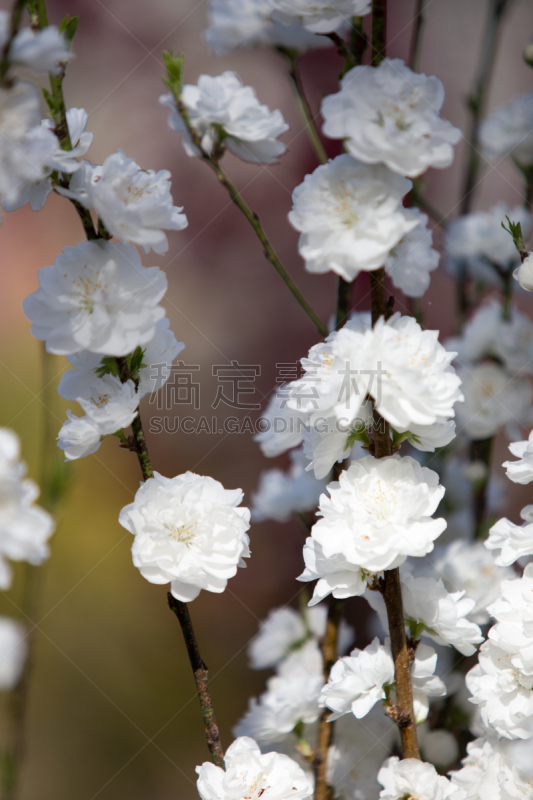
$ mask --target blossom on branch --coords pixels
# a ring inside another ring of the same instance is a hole
[[[402,60],[385,58],[378,67],[356,65],[342,78],[340,92],[323,98],[321,110],[325,120],[323,131],[326,136],[345,140],[345,146],[351,155],[368,164],[382,164],[402,176],[417,177],[430,167],[447,168],[453,161],[453,147],[462,137],[461,131],[439,116],[446,90],[438,77],[415,73],[407,67]]]
[[[430,282],[430,273],[439,267],[440,254],[432,246],[433,237],[428,225],[428,217],[414,207],[411,212],[419,221],[416,227],[407,233],[398,244],[390,252],[385,264],[386,273],[390,276],[395,287],[399,288],[407,297],[421,297],[428,289]]]
[[[271,111],[266,105],[260,104],[253,88],[243,85],[238,75],[230,70],[218,76],[200,75],[197,85],[183,85],[181,97],[190,125],[200,139],[202,149],[210,154],[216,145],[222,144],[235,155],[246,161],[269,164],[276,163],[278,157],[286,151],[286,147],[277,138],[289,129],[280,110]],[[181,133],[184,148],[189,156],[200,156],[200,151],[192,139],[184,119],[176,109],[174,98],[169,94],[160,97],[160,102],[171,109],[168,124],[172,129]]]
[[[515,97],[508,103],[496,109],[486,120],[481,123],[479,135],[483,153],[489,161],[497,161],[508,156],[522,169],[533,166],[533,92]]]
[[[242,559],[250,556],[248,531],[250,514],[248,508],[238,507],[244,495],[241,490],[225,490],[222,484],[212,478],[188,472],[171,479],[157,473],[143,483],[137,492],[133,503],[123,508],[119,516],[119,523],[135,536],[132,551],[134,564],[149,582],[157,584],[171,583],[171,593],[176,599],[187,602],[196,598],[202,589],[217,593],[223,592],[229,579],[235,575],[239,566],[247,566]]]
[[[436,473],[418,464],[413,458],[396,456],[378,459],[368,456],[357,460],[346,470],[341,473],[338,481],[328,485],[329,497],[324,494],[320,500],[320,520],[313,526],[311,535],[303,548],[307,568],[298,580],[308,581],[317,577],[328,580],[325,566],[330,574],[328,587],[317,584],[312,603],[316,603],[335,588],[342,591],[333,596],[342,597],[363,593],[365,588],[362,571],[376,573],[399,566],[409,555],[422,557],[433,550],[433,542],[446,528],[446,520],[431,518],[444,494]],[[358,582],[348,586],[344,572],[350,572]]]
[[[32,334],[38,339],[45,341],[48,352],[69,355],[84,350],[111,356],[123,356],[148,343],[154,336],[157,323],[164,317],[164,309],[158,305],[167,288],[166,275],[156,267],[146,268],[142,266],[138,253],[133,245],[121,242],[117,244],[99,239],[80,243],[74,247],[66,247],[56,259],[54,266],[43,267],[38,273],[40,288],[28,296],[23,303],[24,312],[32,323]]]
[[[401,760],[395,756],[386,760],[378,774],[378,781],[383,787],[379,796],[381,800],[404,800],[408,798],[412,800],[445,800],[457,792],[457,788],[444,776],[440,776],[433,765],[416,759],[408,758]]]
[[[188,225],[186,216],[181,213],[182,208],[174,206],[170,190],[170,172],[166,170],[154,171],[141,168],[120,150],[107,158],[102,166],[94,166],[85,161],[70,181],[69,189],[58,189],[59,192],[77,201],[87,208],[95,210],[110,234],[143,247],[145,254],[151,250],[157,253],[165,253],[168,249],[168,241],[163,229],[182,230]]]
[[[216,766],[211,762],[205,762],[195,769],[198,775],[197,787],[202,800],[278,800],[310,800],[313,793],[313,785],[300,766],[286,755],[275,753],[261,754],[259,747],[254,740],[247,737],[239,737],[228,748],[224,758],[225,770]]]
[[[335,0],[334,4],[325,0],[274,0],[270,0],[274,18],[287,25],[299,22],[309,31],[315,34],[325,34],[337,31],[342,28],[355,16],[363,16],[371,12],[371,0]]]
[[[11,62],[17,65],[31,68],[38,72],[58,74],[61,68],[61,63],[69,60],[72,56],[65,36],[55,25],[49,25],[37,31],[26,27],[19,30],[10,45],[8,57]],[[10,14],[5,11],[0,11],[0,48],[4,47],[10,37]]]
[[[35,503],[39,494],[39,488],[33,481],[25,478],[26,466],[20,459],[20,443],[15,433],[8,429],[0,428],[0,489],[2,501],[0,505],[0,589],[5,590],[10,588],[12,580],[12,572],[7,560],[24,561],[34,565],[41,565],[49,556],[48,540],[54,531],[55,523],[50,514]]]
[[[272,7],[268,0],[209,0],[208,5],[208,27],[204,32],[204,38],[212,50],[217,54],[225,54],[243,46],[267,45],[282,47],[301,52],[313,49],[333,46],[331,40],[326,37],[317,36],[304,28],[300,22],[286,25],[271,18]]]
[[[419,220],[413,212],[402,207],[402,198],[411,188],[410,181],[393,173],[384,166],[364,164],[348,155],[342,155],[315,169],[293,192],[293,206],[288,218],[293,227],[300,232],[299,251],[309,272],[320,273],[332,271],[351,282],[360,272],[379,269],[385,262],[391,250],[398,245],[404,236],[419,224]]]

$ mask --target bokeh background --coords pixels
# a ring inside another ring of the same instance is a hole
[[[167,112],[160,104],[163,48],[185,53],[185,82],[195,82],[199,74],[234,69],[270,108],[280,108],[292,128],[284,138],[290,150],[277,167],[250,166],[227,155],[226,169],[261,218],[285,265],[325,321],[334,309],[335,278],[306,275],[296,250],[297,236],[287,223],[292,191],[317,164],[294,103],[282,56],[262,49],[214,57],[201,38],[206,22],[205,4],[196,0],[50,0],[49,19],[57,24],[67,12],[81,17],[65,88],[68,105],[86,108],[95,140],[88,156],[97,164],[120,147],[143,167],[171,170],[175,203],[184,206],[190,227],[169,235],[170,249],[165,256],[143,256],[144,264],[164,267],[170,284],[165,304],[175,336],[187,344],[182,356],[187,364],[200,365],[201,409],[178,407],[166,414],[211,417],[216,385],[211,366],[235,361],[261,367],[250,402],[265,404],[279,375],[275,364],[297,362],[317,340],[315,330],[264,257],[254,235],[206,166],[184,155],[178,136],[167,127]],[[21,800],[71,798],[79,800],[196,798],[194,766],[207,758],[197,698],[179,627],[166,605],[165,588],[148,584],[131,565],[131,536],[118,525],[118,513],[132,498],[141,477],[136,459],[109,436],[97,454],[70,466],[68,491],[60,510],[38,611],[34,672],[29,701],[27,759],[21,782]],[[68,202],[54,195],[38,215],[27,207],[4,217],[0,233],[1,270],[0,275],[0,424],[18,431],[31,477],[39,478],[45,405],[58,431],[67,407],[54,393],[67,360],[53,358],[51,391],[43,393],[40,344],[31,337],[20,303],[37,285],[37,269],[52,263],[61,249],[84,239],[78,219]],[[303,535],[298,524],[252,526],[252,558],[221,596],[202,593],[191,608],[202,652],[210,668],[212,692],[224,743],[230,744],[231,728],[246,707],[248,695],[261,693],[266,675],[247,670],[246,645],[271,606],[297,602]],[[447,91],[443,115],[465,131],[469,120],[466,105],[479,53],[488,0],[428,0],[421,70],[442,77]],[[250,434],[148,434],[155,469],[170,477],[189,469],[221,480],[227,488],[242,487],[248,500],[262,470],[274,466],[262,457]],[[522,61],[522,50],[533,35],[532,0],[515,0],[502,28],[488,108],[532,88],[533,71]],[[457,214],[467,147],[462,141],[452,168],[427,174],[427,195],[445,216]],[[317,51],[302,58],[303,78],[312,107],[317,110],[321,97],[334,91],[341,62],[333,51]],[[523,200],[520,179],[509,164],[486,169],[476,191],[474,207],[485,208],[499,199],[517,205]],[[426,325],[448,334],[453,330],[453,283],[441,267],[422,302]],[[390,0],[389,56],[406,58],[412,29],[413,0]],[[0,599],[0,611],[18,616],[21,600],[20,582]],[[367,275],[357,280],[354,296],[356,308],[369,308]],[[347,612],[364,640],[365,622],[355,600]],[[144,410],[145,428],[159,411],[147,404]],[[217,416],[246,414],[220,406]],[[513,502],[508,514],[517,522],[520,505]],[[505,442],[499,442],[496,463],[503,461]],[[397,308],[405,311],[405,299],[397,292]],[[338,143],[329,142],[328,154],[337,155]],[[528,297],[518,301],[527,310]]]

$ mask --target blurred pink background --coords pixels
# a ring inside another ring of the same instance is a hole
[[[88,157],[97,164],[119,148],[145,168],[171,170],[174,202],[183,206],[190,222],[186,231],[169,234],[170,250],[165,256],[143,255],[143,264],[164,267],[170,287],[164,303],[177,339],[185,342],[184,362],[201,365],[201,409],[190,415],[211,417],[216,388],[211,365],[233,361],[262,367],[251,402],[265,403],[275,385],[277,362],[296,362],[318,339],[314,329],[263,255],[253,233],[206,166],[184,155],[178,135],[167,127],[167,110],[160,106],[163,48],[185,53],[185,82],[195,82],[199,74],[235,69],[246,84],[254,86],[262,103],[281,109],[291,128],[284,138],[290,151],[275,168],[252,166],[227,155],[224,167],[260,217],[282,261],[324,321],[334,309],[335,278],[306,274],[296,249],[297,235],[287,223],[292,191],[317,164],[297,111],[282,56],[265,50],[244,50],[219,58],[210,54],[201,37],[206,23],[205,3],[189,0],[74,0],[48,3],[50,21],[56,23],[67,13],[81,17],[65,85],[67,105],[86,108],[95,138]],[[27,764],[22,779],[20,800],[70,798],[81,800],[196,798],[194,766],[207,759],[199,708],[179,626],[166,606],[165,588],[148,584],[131,564],[131,536],[117,524],[119,509],[130,502],[140,479],[138,463],[110,437],[96,455],[70,466],[71,480],[46,570],[44,595],[39,613],[35,672],[30,698]],[[221,597],[204,593],[190,606],[201,648],[210,669],[212,692],[225,746],[231,742],[231,729],[245,708],[249,694],[261,693],[266,675],[247,670],[245,647],[270,607],[295,601],[302,586],[294,580],[302,568],[302,531],[297,524],[252,526],[252,558]],[[0,325],[2,332],[0,425],[12,427],[20,434],[32,477],[38,475],[43,412],[39,350],[20,307],[23,298],[37,287],[37,269],[52,263],[61,249],[84,239],[77,216],[68,202],[54,195],[38,215],[27,207],[4,217],[1,230]],[[442,115],[466,131],[468,117],[464,101],[471,87],[487,5],[486,0],[429,0],[420,69],[443,79],[448,93]],[[220,479],[227,488],[243,487],[248,501],[261,471],[275,465],[263,458],[249,434],[202,434],[149,435],[149,447],[156,470],[171,477],[188,469]],[[533,6],[529,0],[515,0],[504,24],[494,72],[489,109],[532,87],[533,72],[523,62],[521,52],[533,34]],[[311,105],[317,111],[321,97],[335,90],[340,61],[333,51],[320,51],[304,56],[301,69]],[[447,216],[456,214],[467,147],[461,142],[452,168],[427,175],[428,197]],[[500,199],[514,205],[522,203],[520,179],[509,163],[485,171],[473,205],[483,209]],[[448,335],[453,329],[453,284],[441,267],[422,302],[426,325]],[[407,57],[414,1],[390,0],[388,56]],[[369,308],[367,276],[357,280],[353,301],[358,308]],[[2,612],[17,615],[21,595],[17,587],[2,599]],[[357,623],[362,606],[353,601],[348,614],[364,638],[364,622]],[[67,406],[57,397],[53,407],[59,431]],[[65,358],[55,358],[56,382],[66,367]],[[144,410],[145,429],[157,412],[148,404]],[[503,462],[506,444],[499,441],[495,463]],[[407,311],[405,300],[398,292],[396,309]],[[327,143],[329,155],[338,153],[338,142]],[[510,509],[510,516],[517,521],[519,505]]]

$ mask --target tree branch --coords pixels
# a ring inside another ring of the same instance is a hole
[[[208,668],[201,657],[187,605],[175,598],[169,591],[167,597],[169,606],[178,619],[180,624],[195,680],[203,718],[207,743],[213,761],[215,765],[224,769],[224,755],[220,740],[219,730],[217,725],[211,697],[208,685]]]

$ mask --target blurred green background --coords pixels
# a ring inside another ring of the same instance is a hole
[[[120,147],[143,167],[172,171],[174,203],[184,206],[190,226],[183,232],[169,234],[170,250],[165,256],[142,256],[145,266],[157,264],[166,270],[170,289],[164,303],[177,339],[185,342],[184,361],[201,366],[201,409],[193,414],[211,417],[216,385],[210,368],[232,361],[262,366],[252,401],[264,404],[276,383],[276,362],[296,362],[317,339],[314,329],[263,256],[258,242],[207,168],[184,154],[178,135],[167,129],[167,111],[160,106],[163,49],[185,52],[185,82],[195,82],[199,74],[235,69],[271,108],[281,108],[292,129],[284,138],[290,150],[277,168],[250,166],[227,155],[226,169],[261,218],[283,261],[323,320],[334,310],[335,278],[306,275],[296,249],[297,236],[287,223],[292,189],[317,165],[294,104],[282,56],[264,50],[242,51],[218,59],[211,55],[202,39],[206,6],[193,0],[74,0],[48,3],[50,20],[57,24],[67,12],[81,17],[65,87],[68,106],[85,107],[95,139],[88,156],[96,164]],[[131,536],[118,525],[118,512],[131,500],[140,480],[139,464],[110,437],[95,455],[69,466],[69,490],[59,513],[38,614],[35,665],[29,705],[27,762],[22,777],[20,800],[72,798],[79,800],[196,798],[194,766],[207,758],[197,698],[179,627],[166,605],[166,588],[148,584],[131,565]],[[49,406],[58,431],[68,406],[52,391],[52,403],[43,400],[40,346],[31,336],[20,302],[37,287],[37,269],[53,262],[59,250],[84,238],[72,206],[53,196],[38,215],[27,207],[4,217],[1,230],[0,325],[2,333],[0,423],[18,432],[31,477],[39,477],[44,404]],[[265,675],[247,670],[245,647],[270,607],[297,600],[303,536],[298,524],[252,526],[252,558],[221,596],[204,593],[190,606],[202,652],[210,668],[212,691],[224,745],[231,743],[231,728],[243,711],[249,695],[262,691]],[[441,76],[448,92],[443,114],[464,130],[468,119],[464,103],[474,76],[487,0],[429,0],[421,70]],[[248,500],[262,470],[270,467],[249,435],[200,434],[148,435],[154,468],[170,477],[189,469],[221,480],[227,488],[243,487]],[[533,7],[530,0],[515,0],[502,32],[489,107],[530,89],[533,74],[520,55],[533,32]],[[340,63],[335,53],[321,51],[302,58],[303,78],[314,110],[324,95],[334,91]],[[453,285],[441,267],[422,303],[426,325],[450,333],[453,327]],[[498,200],[521,203],[520,180],[509,164],[487,169],[477,191],[475,207],[484,208]],[[467,148],[462,142],[452,169],[428,174],[428,197],[446,214],[455,214]],[[411,31],[413,0],[390,0],[389,56],[406,58]],[[0,611],[17,616],[21,593],[20,581],[2,598]],[[368,278],[364,274],[356,283],[355,306],[368,308]],[[354,602],[347,613],[364,638],[364,621],[357,621],[362,607]],[[66,366],[65,358],[53,358],[54,388]],[[157,411],[147,404],[143,413],[146,430]],[[330,142],[328,154],[338,153],[338,143]],[[396,308],[406,311],[404,299],[399,295]]]

